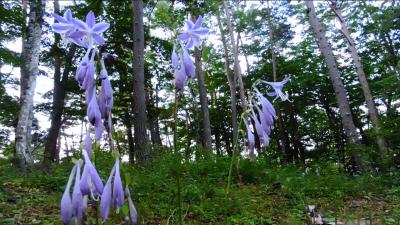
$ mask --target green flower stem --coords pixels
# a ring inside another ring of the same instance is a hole
[[[174,132],[173,136],[174,152],[176,162],[177,170],[175,174],[176,178],[177,186],[178,197],[177,195],[178,201],[178,224],[181,225],[183,224],[182,209],[181,185],[181,177],[180,179],[181,171],[181,158],[178,151],[177,144],[177,124],[178,120],[177,116],[178,112],[179,99],[178,92],[175,92],[175,101],[174,122],[174,128],[173,132]]]
[[[232,176],[232,174],[233,166],[237,151],[238,147],[238,142],[240,130],[243,123],[244,116],[246,112],[244,112],[241,114],[241,118],[239,124],[237,133],[235,134],[236,136],[235,142],[234,144],[233,151],[231,159],[230,167],[229,169],[227,185],[226,190],[226,196],[228,196],[230,191]]]

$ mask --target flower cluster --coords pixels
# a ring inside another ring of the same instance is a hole
[[[78,161],[72,170],[61,201],[61,219],[64,224],[69,224],[74,217],[77,224],[84,223],[83,218],[86,212],[89,197],[94,201],[100,201],[100,213],[103,220],[107,219],[112,205],[117,211],[124,205],[124,194],[126,194],[130,211],[131,224],[136,224],[137,213],[130,195],[128,188],[124,191],[120,174],[120,162],[118,156],[105,186],[90,159],[92,152],[91,128],[90,125],[94,127],[95,139],[97,141],[101,140],[103,131],[103,124],[109,136],[111,134],[111,110],[113,106],[113,91],[104,62],[104,58],[109,55],[99,56],[98,46],[102,45],[106,42],[102,34],[109,28],[109,24],[105,22],[96,23],[94,12],[88,12],[85,22],[73,17],[71,11],[67,10],[63,17],[56,14],[51,14],[59,22],[52,25],[53,30],[62,35],[64,41],[68,41],[85,48],[86,52],[78,66],[75,77],[81,89],[85,91],[85,102],[87,106],[87,118],[89,125],[84,142],[83,159]],[[98,55],[101,71],[97,76],[95,62],[96,55]],[[96,82],[101,79],[101,87],[97,96]],[[74,179],[74,183],[71,199],[70,190]],[[83,171],[81,175],[81,167],[83,164]]]
[[[179,36],[178,43],[179,53],[176,46],[174,46],[172,54],[172,66],[174,70],[175,86],[177,91],[182,91],[185,84],[186,78],[191,79],[195,78],[195,67],[193,61],[188,51],[196,47],[200,48],[202,41],[208,33],[208,29],[201,27],[203,18],[199,16],[195,23],[188,19],[184,28]]]
[[[248,113],[249,117],[248,118],[250,121],[245,120],[244,122],[246,127],[249,146],[250,149],[254,149],[255,145],[255,141],[254,130],[257,134],[260,142],[261,147],[267,147],[269,144],[270,138],[269,138],[271,131],[273,128],[274,121],[277,117],[275,109],[271,103],[266,97],[261,94],[260,90],[254,87],[255,93],[255,99],[252,100],[253,104],[251,104]],[[280,97],[282,101],[288,100],[288,94],[282,91],[284,85],[289,81],[289,77],[285,77],[281,82],[268,82],[260,80],[256,83],[263,83],[271,86],[274,91],[267,94],[269,96],[276,96],[275,100]],[[249,122],[252,121],[252,123]]]

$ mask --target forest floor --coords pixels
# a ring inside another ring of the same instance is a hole
[[[186,224],[241,224],[245,225],[258,224],[286,224],[290,225],[305,224],[305,206],[314,204],[326,220],[340,224],[400,224],[400,182],[398,171],[387,174],[368,174],[361,176],[352,176],[342,173],[332,164],[314,164],[306,174],[303,167],[272,165],[261,160],[257,161],[240,160],[239,170],[235,169],[233,184],[229,197],[225,193],[230,158],[217,158],[213,160],[185,163],[182,174],[184,219]],[[0,159],[0,224],[42,224],[46,225],[59,224],[59,202],[67,181],[72,164],[68,162],[54,167],[48,172],[43,172],[39,167],[22,172],[12,167],[10,161]],[[139,224],[176,224],[176,193],[175,178],[176,168],[172,158],[167,155],[143,168],[123,166],[123,180],[130,180],[131,193],[139,214]],[[111,160],[105,158],[96,164],[101,177],[105,180],[112,166]],[[123,221],[125,209],[113,216],[107,224],[125,224],[117,221]],[[89,206],[89,215],[97,214]],[[88,224],[96,224],[96,219],[90,219]]]

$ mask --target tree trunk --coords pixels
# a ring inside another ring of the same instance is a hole
[[[62,56],[63,54],[61,50],[58,46],[60,42],[60,37],[57,33],[55,36],[55,41],[53,46],[54,58],[54,80],[53,97],[51,119],[51,125],[45,142],[44,157],[44,164],[48,165],[52,162],[58,162],[59,158],[59,149],[57,148],[57,144],[58,138],[62,124],[62,116],[64,111],[64,107],[67,85],[68,80],[68,76],[72,69],[71,62],[76,50],[76,45],[72,45],[64,61],[66,62],[64,70],[61,78],[61,70]],[[58,0],[54,0],[54,12],[58,14],[60,13]]]
[[[199,90],[201,109],[202,107],[203,121],[203,128],[204,142],[204,146],[202,147],[206,148],[206,157],[208,157],[210,151],[212,146],[211,129],[209,112],[207,94],[204,79],[202,67],[201,56],[201,52],[202,51],[197,48],[196,47],[194,51],[196,70],[196,76],[198,80]]]
[[[356,68],[357,75],[361,85],[368,109],[368,113],[373,126],[373,128],[376,134],[376,138],[381,159],[382,163],[385,163],[387,156],[387,147],[385,142],[381,135],[381,127],[380,123],[377,109],[366,77],[361,60],[356,48],[355,43],[346,24],[342,15],[341,9],[336,5],[336,0],[331,0],[331,5],[330,5],[336,16],[339,20],[341,27],[340,31],[345,37],[347,41],[351,54],[354,63]]]
[[[231,103],[231,112],[232,134],[232,139],[233,141],[232,146],[236,143],[237,133],[238,133],[237,114],[237,107],[236,88],[236,84],[235,79],[232,79],[232,77],[229,62],[229,56],[226,38],[225,37],[225,32],[224,32],[222,24],[220,14],[218,9],[217,16],[217,17],[219,28],[221,35],[222,45],[223,43],[224,55],[225,67],[226,75],[230,91]],[[230,143],[226,143],[227,145]]]
[[[223,2],[225,11],[227,18],[227,24],[230,36],[231,42],[231,46],[233,51],[234,61],[234,69],[235,77],[238,81],[239,83],[240,93],[241,105],[243,111],[247,108],[247,103],[245,94],[244,85],[242,79],[241,70],[238,55],[239,57],[238,48],[236,44],[235,45],[235,40],[232,22],[231,21],[231,16],[230,11],[228,5],[228,3],[224,0]]]
[[[307,0],[306,5],[308,9],[309,20],[312,30],[313,30],[321,52],[324,57],[326,65],[328,69],[330,78],[332,82],[340,112],[341,118],[348,141],[351,144],[360,144],[359,136],[356,129],[352,116],[350,107],[345,88],[342,81],[334,58],[332,49],[326,37],[325,32],[321,24],[316,15],[314,6],[313,1]],[[354,154],[355,166],[362,170],[362,160],[360,154]]]
[[[36,85],[36,81],[39,71],[39,60],[42,29],[45,1],[39,0],[31,0],[29,3],[29,18],[25,40],[23,40],[23,47],[21,55],[22,59],[21,72],[21,107],[16,132],[16,156],[18,160],[19,166],[23,167],[32,163],[32,158],[30,150],[31,140],[31,131],[33,115],[33,101]]]
[[[272,26],[273,22],[271,16],[271,9],[269,6],[269,1],[267,1],[267,8],[268,6],[267,12],[268,28],[270,33],[271,53],[272,71],[273,77],[273,81],[276,82],[277,80],[277,68],[275,50],[275,41],[274,30]],[[285,133],[282,121],[282,114],[280,109],[279,106],[275,106],[278,116],[277,120],[278,130],[278,135],[280,140],[281,140],[280,144],[280,148],[282,152],[283,153],[288,152],[288,149],[286,149],[287,143],[285,143],[285,137],[284,139]]]
[[[146,159],[146,123],[147,119],[146,112],[145,91],[144,76],[144,36],[143,13],[143,0],[132,0],[133,8],[133,56],[134,54],[133,63],[133,67],[134,85],[133,89],[134,99],[134,129],[135,151],[135,157],[138,163],[143,163]]]

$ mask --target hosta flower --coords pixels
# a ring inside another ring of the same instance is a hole
[[[116,159],[116,161],[110,173],[110,175],[108,179],[102,194],[101,196],[100,209],[100,213],[103,220],[107,220],[109,212],[112,204],[111,199],[113,200],[113,206],[118,210],[123,206],[124,202],[124,193],[122,183],[120,176],[119,167],[119,159]],[[111,184],[113,181],[113,185]]]
[[[194,47],[199,47],[201,44],[202,39],[208,34],[208,29],[206,28],[201,27],[203,18],[200,15],[194,25],[191,20],[186,20],[186,25],[179,37],[180,41],[186,42],[186,47],[187,49],[191,49]]]
[[[254,134],[251,129],[250,126],[246,120],[245,123],[245,124],[247,132],[247,136],[249,145],[249,149],[253,150],[255,147],[255,139]]]
[[[274,90],[274,92],[271,92],[266,95],[273,97],[271,96],[276,96],[274,100],[272,101],[274,101],[279,98],[281,98],[282,101],[284,101],[288,100],[288,93],[282,91],[284,85],[290,80],[290,76],[285,76],[285,77],[282,81],[278,82],[268,82],[264,81],[263,83],[265,83],[271,86]]]
[[[76,33],[75,38],[82,39],[82,43],[84,44],[84,47],[88,48],[92,47],[93,44],[98,45],[103,45],[105,42],[105,40],[101,34],[109,28],[109,24],[105,22],[101,22],[97,23],[95,21],[95,17],[94,13],[91,11],[87,14],[86,18],[86,22],[84,22],[78,19],[74,19],[73,22],[74,26],[76,27],[78,31]]]
[[[124,192],[120,175],[119,166],[119,159],[117,159],[115,165],[114,185],[113,188],[113,196],[114,208],[118,209],[122,207],[124,202]]]
[[[102,80],[100,93],[98,99],[98,103],[101,114],[103,119],[108,119],[111,113],[111,110],[113,106],[113,93],[110,80],[104,64],[104,60],[102,58],[101,63],[102,69],[100,73],[101,78]]]
[[[87,129],[87,130],[84,142],[84,148],[88,154],[89,157],[91,157],[92,151],[92,144],[90,134],[90,129]]]
[[[130,216],[131,225],[137,225],[137,211],[133,202],[131,198],[130,192],[128,187],[126,187],[125,190],[126,195],[128,199],[129,212]]]
[[[75,217],[77,221],[77,224],[80,224],[82,220],[84,212],[83,198],[82,194],[80,190],[80,173],[81,161],[80,159],[77,163],[76,167],[77,167],[76,171],[75,182],[73,191],[72,196],[73,217]]]
[[[83,149],[83,154],[85,163],[80,183],[80,187],[82,195],[87,195],[91,194],[93,198],[94,197],[99,196],[103,193],[103,184],[100,177],[97,172],[95,168],[91,162],[89,157],[86,151],[84,150]]]
[[[58,15],[52,12],[52,16],[58,21],[58,23],[54,23],[52,26],[53,31],[60,33],[64,41],[70,41],[80,46],[82,45],[82,44],[78,36],[77,30],[74,24],[74,19],[70,10],[66,10],[63,17]]]
[[[101,139],[102,131],[102,125],[101,114],[96,98],[94,93],[92,96],[92,98],[88,106],[87,111],[88,120],[94,127],[95,125],[95,136],[96,140],[100,140]]]
[[[61,215],[61,219],[64,225],[65,225],[69,224],[71,219],[72,219],[73,211],[72,201],[71,199],[70,190],[74,176],[75,173],[77,169],[77,168],[76,164],[72,169],[70,175],[64,192],[61,201],[61,211],[60,209]]]
[[[195,67],[194,63],[187,50],[188,49],[183,48],[182,51],[183,51],[183,55],[182,57],[183,63],[185,70],[186,75],[189,79],[193,79],[195,76]]]

